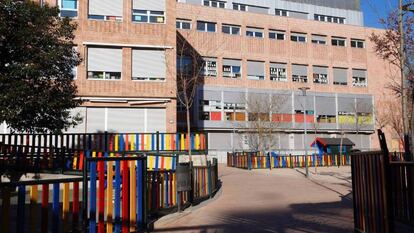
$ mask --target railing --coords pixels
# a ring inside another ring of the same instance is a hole
[[[262,155],[261,153],[257,152],[236,152],[234,153],[227,153],[227,165],[230,167],[234,167],[248,169],[259,169],[282,168],[300,168],[306,166],[306,157],[303,155],[279,155],[274,152],[271,152],[266,155]],[[313,154],[308,156],[308,167],[336,166],[345,166],[351,164],[351,155],[333,155],[325,154],[323,155]]]

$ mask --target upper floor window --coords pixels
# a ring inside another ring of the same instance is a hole
[[[219,8],[225,8],[226,4],[227,3],[223,1],[209,0],[204,0],[203,3],[204,6],[207,6]]]
[[[333,37],[331,41],[332,45],[335,46],[339,46],[343,47],[346,46],[346,39],[344,38]]]
[[[197,29],[198,31],[209,32],[216,32],[216,23],[210,22],[201,21],[197,21]]]
[[[280,16],[289,16],[289,15],[287,10],[279,9],[275,9],[275,15]]]
[[[235,3],[233,3],[233,10],[243,11],[247,11],[248,10],[248,6],[243,4]]]
[[[133,0],[133,2],[132,21],[136,22],[145,23],[164,23],[165,21],[165,0],[154,0],[150,1],[144,0]]]
[[[122,21],[123,9],[123,0],[89,0],[89,7],[88,18],[91,19],[101,20],[116,21]]]
[[[222,27],[222,32],[226,34],[239,35],[240,35],[240,26],[235,25],[231,25],[223,24]]]
[[[58,2],[60,10],[60,16],[63,17],[68,17],[73,18],[78,16],[78,0],[59,0]]]
[[[164,50],[144,49],[132,49],[132,80],[143,81],[164,81],[166,78],[166,63],[165,52]]]
[[[313,66],[313,83],[322,84],[328,84],[328,68],[326,67],[317,66]]]
[[[202,75],[205,76],[216,77],[217,75],[217,63],[216,58],[203,58],[204,62],[202,71]]]
[[[286,82],[287,80],[287,73],[286,64],[278,63],[270,63],[270,80],[275,81],[281,81]]]
[[[352,72],[352,85],[355,87],[366,87],[367,85],[367,79],[366,70],[360,69],[353,69]]]
[[[88,79],[107,80],[116,80],[121,79],[122,67],[122,48],[112,48],[94,47],[90,47],[87,51],[87,69]]]
[[[187,29],[187,30],[191,29],[191,21],[189,20],[181,19],[177,19],[176,22],[176,28],[179,29]]]
[[[222,67],[223,77],[234,78],[241,78],[242,71],[241,68],[241,60],[227,59],[223,59],[223,63]]]
[[[300,65],[292,64],[292,81],[295,82],[306,83],[308,82],[307,69],[307,65]]]
[[[298,42],[306,43],[307,39],[306,41],[306,34],[300,33],[291,33],[291,41]]]
[[[246,36],[250,37],[254,37],[263,38],[263,30],[264,29],[260,28],[247,27],[246,30]]]
[[[326,43],[326,36],[320,35],[314,35],[313,33],[312,38],[312,43],[317,44],[325,45]]]
[[[314,14],[314,20],[318,21],[334,23],[343,24],[345,23],[345,18],[332,16],[321,15],[319,14]]]
[[[285,31],[270,30],[269,33],[269,38],[272,39],[281,40],[285,40]]]
[[[365,42],[364,40],[352,39],[351,40],[351,47],[356,48],[365,48]]]
[[[256,61],[247,61],[247,71],[248,79],[257,80],[263,80],[265,79],[265,75],[264,62]]]

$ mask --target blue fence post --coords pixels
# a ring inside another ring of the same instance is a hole
[[[121,224],[120,214],[121,208],[120,210],[121,199],[120,195],[121,191],[121,179],[120,162],[119,160],[115,162],[115,199],[114,203],[115,209],[115,225],[114,229],[116,233],[118,233],[121,231],[121,227],[120,222]]]
[[[252,168],[251,154],[249,153],[247,153],[248,159],[248,170],[251,170]]]
[[[23,233],[24,231],[25,221],[24,223],[25,217],[25,202],[26,190],[26,186],[22,185],[21,184],[18,188],[18,198],[17,217],[18,220],[17,225],[17,233]],[[8,224],[10,223],[5,223]]]
[[[89,202],[90,206],[89,217],[89,232],[92,233],[96,232],[96,206],[97,190],[96,185],[97,177],[96,162],[90,162],[90,195]]]
[[[54,183],[53,186],[53,201],[52,205],[53,213],[52,232],[54,233],[58,233],[59,231],[59,225],[60,205],[59,197],[60,189],[60,184],[58,183]]]

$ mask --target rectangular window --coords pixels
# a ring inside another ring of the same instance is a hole
[[[280,63],[270,63],[270,80],[274,81],[278,81],[287,82],[287,73],[286,64]]]
[[[334,74],[333,80],[333,84],[336,85],[347,85],[347,69],[345,68],[333,68],[333,76]]]
[[[122,21],[123,11],[123,0],[89,0],[89,7],[88,18],[91,19],[99,20],[118,21]]]
[[[263,38],[263,30],[265,30],[261,28],[247,27],[246,30],[246,36],[251,37]]]
[[[265,71],[264,67],[265,63],[264,62],[256,61],[247,61],[247,77],[248,79],[257,80],[264,80],[265,78]]]
[[[217,63],[216,58],[204,58],[203,57],[204,63],[202,71],[202,75],[208,77],[216,77],[217,75]]]
[[[65,17],[74,18],[78,16],[78,0],[60,0],[58,1],[60,10],[60,15],[61,17]]]
[[[154,0],[150,1],[144,0],[131,0],[133,1],[132,20],[133,22],[148,23],[165,23],[165,0]]]
[[[365,42],[364,40],[352,39],[351,40],[351,47],[356,48],[363,48],[361,49],[365,48]]]
[[[297,42],[306,43],[307,39],[306,41],[306,34],[300,33],[291,33],[291,41]]]
[[[320,35],[316,35],[312,34],[312,43],[317,44],[326,45],[326,36]]]
[[[223,77],[228,78],[241,78],[242,73],[241,66],[241,60],[225,59],[223,59],[223,65],[222,67]]]
[[[209,32],[216,32],[216,23],[210,22],[201,21],[197,21],[197,29],[198,31]]]
[[[226,34],[236,35],[240,35],[240,26],[236,25],[231,25],[223,24],[222,27],[222,32]]]
[[[166,71],[165,50],[137,49],[132,49],[132,80],[143,81],[162,81],[166,79]]]
[[[243,11],[247,11],[248,10],[248,6],[244,4],[234,3],[233,4],[233,10]]]
[[[281,40],[285,40],[285,31],[270,30],[269,33],[269,38],[272,39]]]
[[[176,28],[179,29],[183,29],[187,30],[191,29],[191,20],[181,19],[177,19],[176,22]]]
[[[345,47],[346,45],[346,40],[345,38],[333,37],[331,41],[332,45],[332,46],[336,46]]]
[[[352,84],[354,87],[367,87],[367,77],[366,70],[360,69],[354,69],[352,70],[353,74],[352,79],[353,79]]]
[[[340,24],[344,24],[345,22],[345,18],[341,17],[329,16],[317,14],[314,14],[314,20],[318,21],[334,23]]]
[[[221,111],[222,107],[221,104],[222,102],[218,100],[200,100],[199,103],[199,120],[204,120],[221,121]]]
[[[87,49],[87,67],[88,79],[105,80],[117,80],[121,79],[122,67],[122,48],[109,48],[91,47]]]
[[[222,1],[210,0],[204,0],[203,3],[204,6],[206,6],[220,8],[225,8],[226,6],[226,2]]]
[[[232,103],[224,102],[224,108],[223,108],[225,116],[225,120],[228,121],[245,121],[245,117],[246,105],[243,103]]]
[[[275,9],[275,15],[279,16],[283,16],[285,17],[289,16],[288,12],[287,10],[279,9]]]
[[[328,84],[328,67],[314,66],[313,67],[313,83],[322,84]]]
[[[307,65],[300,65],[292,64],[292,81],[295,82],[306,83],[308,82],[307,69]]]

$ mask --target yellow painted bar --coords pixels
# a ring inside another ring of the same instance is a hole
[[[107,180],[106,199],[106,209],[107,215],[106,228],[106,232],[109,233],[113,233],[113,185],[113,174],[114,176],[113,167],[113,163],[112,161],[108,161],[107,165],[108,169],[107,174]],[[113,156],[113,153],[111,153],[111,156]]]
[[[184,150],[185,148],[185,141],[184,134],[181,134],[180,140],[180,144],[181,148],[179,149]]]
[[[75,171],[77,167],[77,160],[78,160],[77,156],[77,152],[75,150],[74,155],[72,167]]]
[[[135,165],[136,161],[130,161],[130,169],[129,167],[130,173],[130,183],[129,187],[130,191],[130,196],[129,194],[130,200],[129,202],[130,206],[130,218],[129,216],[130,224],[130,231],[135,232],[136,214],[136,178]]]
[[[195,149],[198,150],[200,149],[200,138],[198,132],[195,136]]]
[[[32,185],[30,188],[30,228],[29,226],[30,232],[35,232],[36,230],[36,226],[37,222],[36,220],[38,216],[38,215],[36,212],[36,207],[38,199],[38,185]],[[3,213],[4,215],[4,212]]]
[[[173,176],[172,181],[172,201],[173,205],[176,205],[177,203],[176,188],[176,173],[173,173],[172,176]]]
[[[153,156],[147,156],[148,170],[153,170],[155,167],[155,157]]]
[[[69,183],[64,183],[63,188],[63,225],[64,232],[68,232],[69,230],[69,210],[70,206],[69,197]]]
[[[145,149],[147,150],[151,150],[151,136],[150,134],[146,134],[145,137]]]
[[[165,145],[165,149],[167,150],[171,150],[170,145],[170,135],[169,134],[165,134],[165,140],[164,141]]]
[[[136,147],[135,142],[136,142],[135,139],[135,135],[133,134],[131,134],[129,138],[129,141],[131,145],[130,147],[130,151],[134,151]]]

